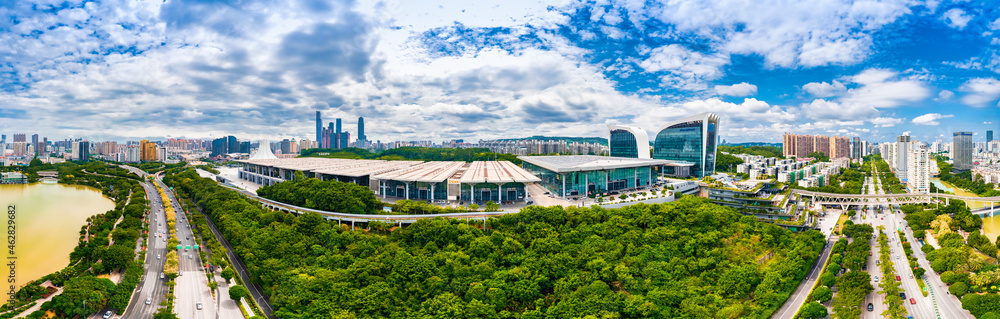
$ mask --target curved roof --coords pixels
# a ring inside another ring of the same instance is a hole
[[[669,122],[656,131],[656,134],[658,134],[665,129],[669,128],[677,124],[686,122],[695,121],[713,122],[717,124],[720,118],[717,114],[709,112],[706,112],[698,114]]]
[[[610,137],[611,132],[615,130],[624,130],[630,132],[635,138],[637,144],[638,158],[650,159],[650,154],[649,149],[650,141],[647,132],[643,129],[637,126],[621,125],[607,125],[609,132],[609,147],[611,146]],[[641,150],[647,150],[644,152]]]

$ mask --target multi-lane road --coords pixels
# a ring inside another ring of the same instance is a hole
[[[145,271],[138,285],[137,291],[133,294],[130,302],[124,313],[124,318],[152,318],[154,313],[160,308],[160,304],[165,298],[168,288],[165,284],[166,280],[160,278],[165,262],[165,257],[168,250],[167,244],[169,233],[166,222],[166,218],[163,204],[158,192],[150,182],[143,182],[142,185],[150,202],[150,210],[146,218],[149,223],[147,238],[147,248],[145,258]],[[141,177],[145,174],[139,169],[124,166]],[[148,298],[149,304],[145,303]],[[98,316],[104,314],[99,312]]]
[[[166,193],[175,212],[175,233],[181,249],[177,249],[178,261],[178,275],[175,279],[176,285],[174,291],[176,297],[174,310],[179,318],[192,318],[196,319],[217,318],[216,302],[208,285],[208,280],[205,274],[205,268],[198,251],[193,248],[197,243],[188,220],[183,210],[170,188],[163,183],[157,174],[153,179]]]

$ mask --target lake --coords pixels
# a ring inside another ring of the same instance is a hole
[[[1000,212],[997,212],[996,216],[983,218],[983,228],[988,238],[992,241],[996,240],[997,236],[1000,235]],[[931,181],[936,187],[962,196],[974,196],[978,197],[978,195],[966,191],[952,186],[952,185],[945,183],[937,178],[932,178]],[[986,207],[986,204],[981,202],[973,201],[966,204],[973,210]]]
[[[87,186],[38,183],[27,184],[0,185],[0,205],[6,208],[10,204],[16,205],[16,247],[15,254],[17,262],[16,273],[16,285],[20,286],[66,267],[69,262],[69,255],[77,245],[80,235],[81,226],[85,225],[88,217],[105,212],[114,208],[114,202],[103,196],[99,190]],[[4,247],[4,262],[8,261],[10,248]],[[10,268],[4,267],[5,278]]]

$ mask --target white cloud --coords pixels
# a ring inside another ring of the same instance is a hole
[[[903,122],[903,118],[880,117],[875,118],[871,118],[870,122],[877,127],[892,127]]]
[[[648,58],[638,65],[648,72],[656,72],[665,71],[671,74],[662,77],[664,87],[678,87],[688,90],[700,90],[706,88],[705,81],[719,78],[722,74],[720,68],[729,63],[729,55],[719,54],[705,54],[690,50],[679,44],[672,44],[652,49]]]
[[[742,97],[755,95],[757,92],[757,86],[755,85],[744,82],[740,83],[727,86],[725,85],[718,85],[714,88],[717,93],[722,95]]]
[[[991,30],[1000,30],[1000,18],[998,18],[990,23],[988,26]]]
[[[938,95],[938,99],[945,101],[949,100],[955,96],[954,92],[947,90],[942,90]]]
[[[973,78],[964,83],[959,90],[968,93],[962,98],[962,102],[970,106],[977,107],[983,107],[995,103],[1000,97],[1000,81],[994,78]]]
[[[852,82],[861,84],[861,87],[849,89],[842,101],[844,103],[856,103],[870,105],[876,108],[892,108],[923,100],[930,95],[929,89],[920,81],[914,78],[899,79],[897,72],[884,69],[868,69],[850,78]]]
[[[982,124],[989,125],[994,123],[989,121],[984,121],[986,122],[982,122],[984,123]]]
[[[950,118],[954,116],[950,114],[944,115],[937,113],[929,113],[917,117],[912,120],[912,123],[919,125],[939,125],[938,120],[945,118]]]
[[[669,1],[652,4],[640,1],[612,0],[611,5],[629,12],[629,19],[638,29],[646,28],[648,19],[655,19],[673,25],[680,34],[692,33],[711,40],[712,48],[727,53],[764,56],[765,66],[772,67],[815,66],[859,63],[869,53],[872,40],[871,33],[909,13],[912,2],[908,0],[866,1],[823,0],[807,1],[785,0],[768,0],[745,2],[719,1]]]
[[[833,80],[832,83],[822,82],[813,82],[805,84],[802,88],[807,92],[817,97],[829,97],[837,95],[843,93],[846,89],[845,85],[837,80]]]
[[[945,12],[941,17],[944,22],[950,27],[957,29],[963,29],[968,23],[972,19],[972,15],[968,15],[964,10],[958,8],[954,8]]]

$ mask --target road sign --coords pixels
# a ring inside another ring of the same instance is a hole
[[[177,245],[177,249],[179,250],[182,249],[182,245]]]

